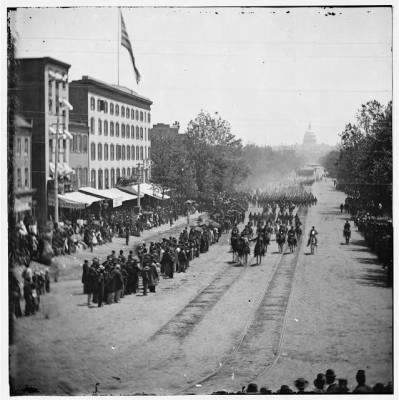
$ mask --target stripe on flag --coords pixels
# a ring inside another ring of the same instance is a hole
[[[121,25],[121,45],[127,49],[130,55],[134,70],[137,84],[140,82],[141,76],[136,66],[132,48],[130,40],[127,32],[126,27],[123,16],[121,11],[120,9]]]

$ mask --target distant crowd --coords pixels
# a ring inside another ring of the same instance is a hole
[[[358,370],[356,374],[356,385],[352,388],[348,387],[348,380],[345,378],[337,378],[335,373],[332,369],[328,369],[325,373],[319,373],[313,382],[313,387],[310,386],[308,381],[304,378],[299,378],[295,380],[292,387],[284,383],[277,391],[272,391],[265,385],[260,387],[255,383],[251,383],[246,387],[244,386],[239,392],[230,392],[222,390],[211,393],[214,395],[225,395],[229,394],[242,395],[248,394],[249,395],[287,394],[373,394],[393,394],[393,388],[392,381],[385,384],[380,382],[371,386],[366,383],[366,375],[365,370]]]
[[[358,230],[362,233],[368,245],[377,255],[383,266],[387,271],[387,284],[391,286],[393,282],[393,227],[392,220],[387,217],[382,204],[377,202],[369,201],[362,201],[361,199],[348,196],[343,204],[340,205],[341,213],[350,213]]]

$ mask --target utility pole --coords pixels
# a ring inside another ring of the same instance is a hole
[[[140,214],[140,189],[141,173],[141,165],[142,164],[138,163],[138,199],[137,201],[138,211]]]
[[[54,187],[55,195],[54,208],[55,206],[54,215],[54,220],[58,225],[59,219],[59,212],[58,191],[58,168],[59,146],[58,140],[59,122],[59,118],[60,104],[56,104],[57,110],[57,117],[56,132],[55,141],[56,139],[55,148],[55,169],[54,167],[55,174]]]

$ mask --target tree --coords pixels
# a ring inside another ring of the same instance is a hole
[[[356,115],[356,124],[347,124],[341,136],[340,152],[337,169],[337,177],[340,183],[346,186],[346,191],[355,191],[365,198],[384,202],[386,206],[391,203],[392,187],[392,101],[385,107],[373,99],[362,106]]]
[[[248,171],[242,158],[242,146],[241,139],[236,138],[232,133],[230,123],[222,118],[216,113],[214,116],[201,110],[197,117],[189,122],[187,128],[187,147],[195,172],[196,183],[198,188],[199,193],[202,193],[202,197],[207,196],[214,197],[215,193],[230,189],[247,177]]]
[[[194,171],[188,157],[189,155],[184,142],[178,134],[176,137],[154,137],[151,142],[153,167],[152,172],[152,180],[164,187],[175,189],[178,196],[189,198],[194,198],[197,194],[197,189],[194,177]]]

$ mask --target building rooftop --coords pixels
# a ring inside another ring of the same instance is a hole
[[[55,59],[51,57],[38,57],[36,58],[16,58],[17,61],[41,61],[44,63],[51,63],[60,65],[68,69],[72,66],[71,65],[62,61]]]
[[[118,93],[134,97],[139,99],[145,102],[150,105],[154,103],[149,99],[126,87],[114,84],[110,84],[87,75],[83,75],[81,80],[75,80],[70,83],[71,87],[75,84],[85,84],[89,85],[89,84],[106,89],[113,92],[118,92]]]

